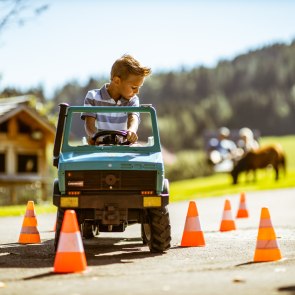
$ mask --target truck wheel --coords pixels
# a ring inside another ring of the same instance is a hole
[[[142,234],[143,242],[148,244],[150,251],[153,252],[162,253],[170,248],[171,234],[171,230],[169,214],[168,210],[165,206],[165,208],[155,209],[151,209],[147,210],[147,215],[148,222],[142,224]]]
[[[148,241],[150,240],[151,236],[150,229],[150,225],[148,223],[145,223],[141,224],[141,235],[142,241],[144,245],[148,245]]]
[[[85,222],[81,225],[82,237],[86,239],[90,239],[94,237],[99,234],[99,230],[97,225],[93,225],[91,222],[83,221]]]
[[[94,237],[93,232],[92,224],[88,222],[84,222],[82,225],[81,229],[82,231],[82,237],[86,239],[90,239]]]
[[[56,229],[55,233],[54,248],[56,252],[58,244],[58,243],[60,235],[60,233],[64,216],[65,211],[64,209],[58,208],[56,222]]]

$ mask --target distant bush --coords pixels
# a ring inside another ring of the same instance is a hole
[[[201,151],[183,151],[176,154],[176,160],[173,164],[165,165],[165,177],[169,179],[169,181],[174,181],[193,178],[207,176],[213,174],[213,170],[207,163],[207,159],[205,153]]]

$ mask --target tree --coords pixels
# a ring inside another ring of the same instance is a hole
[[[7,29],[10,25],[17,24],[21,26],[35,17],[38,16],[47,10],[49,6],[48,4],[44,4],[40,5],[40,3],[36,5],[33,1],[27,0],[0,0],[0,36],[6,28]]]

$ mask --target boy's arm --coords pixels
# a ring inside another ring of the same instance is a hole
[[[134,114],[129,114],[127,124],[127,140],[131,142],[132,143],[136,142],[138,139],[138,137],[136,133],[138,129],[139,121],[138,116]]]
[[[93,145],[95,144],[95,141],[92,140],[92,137],[96,134],[97,130],[95,126],[95,124],[96,118],[89,116],[85,116],[85,123],[84,125],[87,136],[87,140],[88,144]]]

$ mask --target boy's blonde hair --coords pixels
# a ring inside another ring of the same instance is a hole
[[[120,79],[126,80],[130,74],[136,75],[140,76],[145,77],[151,74],[151,68],[145,67],[140,64],[137,60],[130,55],[126,54],[125,53],[122,57],[115,61],[115,62],[112,67],[111,72],[111,79],[112,79],[116,76],[122,78]]]

